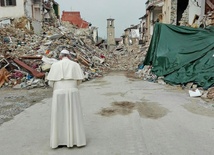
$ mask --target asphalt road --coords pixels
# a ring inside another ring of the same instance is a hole
[[[51,98],[47,98],[29,107],[9,121],[4,123],[0,127],[0,154],[3,155],[214,155],[214,111],[213,102],[206,102],[199,98],[190,98],[187,90],[183,90],[179,87],[158,84],[126,77],[123,73],[112,73],[102,78],[98,78],[84,83],[80,86],[80,90],[87,142],[85,147],[64,148],[50,149],[49,144],[50,116]]]

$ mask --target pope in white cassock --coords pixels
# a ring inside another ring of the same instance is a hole
[[[56,148],[60,145],[64,145],[68,147],[73,147],[74,145],[78,146],[86,146],[86,140],[84,128],[80,97],[78,87],[78,82],[84,79],[84,75],[82,70],[79,64],[69,59],[71,54],[66,50],[62,50],[60,54],[61,60],[52,64],[51,68],[47,77],[49,81],[49,85],[53,88],[52,107],[51,112],[51,122],[50,145],[51,148]]]

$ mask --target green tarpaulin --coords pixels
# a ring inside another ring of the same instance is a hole
[[[186,27],[184,26],[177,26],[168,24],[156,23],[154,29],[153,34],[149,48],[146,57],[144,61],[144,65],[152,65],[152,71],[155,75],[160,76],[164,76],[164,80],[168,83],[175,84],[182,84],[184,85],[190,82],[192,82],[206,89],[214,85],[214,27],[206,28],[206,29]]]

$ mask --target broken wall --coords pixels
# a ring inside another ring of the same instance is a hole
[[[29,5],[26,5],[26,7],[28,7],[31,11],[30,12],[32,20],[33,19],[37,21],[42,21],[43,19],[42,13],[43,14],[42,10],[43,6],[42,8],[42,2],[33,3],[31,0],[27,0],[29,1],[30,4],[31,2],[30,8]]]
[[[31,23],[34,29],[34,33],[38,34],[41,33],[42,29],[42,20],[43,20],[41,8],[42,8],[41,0],[39,3],[39,1],[35,3],[34,4],[32,0],[28,0],[26,1],[25,2],[24,8],[25,14],[25,16],[33,21],[31,22],[33,23]]]
[[[164,17],[163,15],[164,19],[163,17],[163,23],[177,25],[178,15],[179,14],[180,14],[180,18],[182,18],[183,11],[180,13],[178,13],[178,0],[165,0],[163,8],[163,13]]]
[[[203,4],[205,3],[204,0],[196,0],[192,1],[192,0],[187,1],[179,0],[166,0],[163,9],[164,19],[164,23],[176,25],[190,25],[192,24],[195,17],[195,15],[201,16],[202,12],[203,9],[204,11],[204,6]]]
[[[205,3],[204,0],[197,0],[193,1],[189,1],[189,19],[188,21],[190,25],[192,24],[194,19],[195,15],[202,16],[205,14],[202,14],[202,10],[204,10],[203,6],[204,7],[203,3],[204,4]]]
[[[147,31],[148,41],[150,40],[152,35],[153,35],[153,31],[155,23],[156,21],[157,23],[157,18],[160,22],[159,17],[161,16],[158,16],[163,14],[163,10],[162,10],[165,3],[165,1],[163,0],[152,0],[154,1],[150,0],[152,1],[148,1],[148,4],[146,9],[147,19],[146,23]]]
[[[32,18],[32,1],[30,0],[26,0],[24,3],[24,12],[26,17],[31,18]]]
[[[93,40],[96,44],[98,41],[98,27],[91,27],[91,32],[92,30],[91,34],[92,33]]]
[[[146,26],[145,24],[146,22],[146,17],[143,17],[141,21],[140,22],[140,40],[143,40],[145,42]]]
[[[124,31],[125,35],[124,39],[124,43],[126,46],[129,45],[129,34],[130,32],[129,31],[131,30],[127,29],[125,30]]]
[[[171,12],[170,19],[170,24],[176,25],[177,17],[177,13],[176,15],[177,11],[177,0],[172,0],[171,5],[171,10],[170,14]]]

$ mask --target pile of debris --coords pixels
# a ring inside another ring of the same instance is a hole
[[[148,47],[148,45],[142,46],[137,44],[133,44],[128,46],[122,45],[117,46],[113,51],[110,51],[106,60],[107,63],[111,66],[111,70],[129,71],[135,71],[137,70],[139,65],[144,61]]]
[[[55,27],[48,25],[44,25],[43,29],[43,33],[40,35],[35,34],[27,29],[23,28],[25,26],[19,26],[22,24],[16,24],[14,23],[0,28],[0,70],[0,87],[8,87],[19,88],[30,87],[28,88],[46,86],[46,82],[45,78],[49,70],[52,63],[58,60],[59,52],[65,48],[71,51],[74,59],[80,63],[85,72],[88,76],[85,78],[92,78],[98,76],[102,76],[101,72],[96,71],[91,67],[93,62],[92,56],[96,53],[100,53],[100,50],[95,47],[89,35],[90,33],[90,29],[84,29],[80,30],[66,22],[59,27]]]
[[[209,89],[205,90],[201,87],[199,87],[195,84],[192,82],[190,83],[185,84],[187,85],[179,85],[180,88],[188,90],[190,97],[200,97],[204,99],[210,99],[214,101],[214,87],[210,87]],[[154,74],[153,74],[151,70],[152,70],[152,66],[143,66],[143,63],[142,65],[138,67],[138,69],[135,73],[135,77],[139,78],[143,80],[144,80],[161,84],[166,84],[166,83],[163,79],[165,78],[163,77],[158,77]]]
[[[3,27],[0,27],[0,88],[6,87],[19,88],[24,88],[47,87],[47,82],[46,77],[51,66],[54,62],[58,61],[58,57],[61,50],[65,49],[69,50],[72,56],[73,60],[78,62],[84,71],[85,77],[85,81],[100,77],[112,70],[117,71],[134,71],[134,77],[145,80],[162,84],[166,84],[163,79],[163,77],[158,77],[151,72],[152,66],[144,66],[143,63],[149,46],[149,42],[144,46],[136,44],[126,46],[122,44],[115,47],[112,51],[108,51],[103,41],[99,43],[94,43],[90,27],[87,29],[80,29],[73,25],[67,22],[62,22],[59,27],[53,26],[48,23],[43,24],[43,32],[40,34],[35,34],[30,30],[25,27],[27,22],[24,17],[20,19],[15,19],[14,22]],[[193,85],[187,89],[193,90],[190,95],[195,93],[195,90],[200,90],[200,96],[211,99],[214,99],[213,87],[207,90],[204,90]]]
[[[71,52],[73,60],[78,62],[81,66],[85,75],[85,81],[102,76],[110,70],[136,70],[137,66],[145,55],[145,50],[138,45],[134,45],[126,48],[124,45],[117,46],[113,51],[108,51],[106,47],[94,42],[90,28],[86,29],[79,29],[75,26],[67,22],[62,22],[60,26],[52,26],[48,23],[43,24],[42,32],[38,35],[33,33],[33,30],[26,29],[26,24],[28,23],[27,19],[23,17],[19,19],[15,19],[13,23],[0,27],[0,78],[0,87],[24,88],[47,87],[47,82],[46,77],[52,63],[58,61],[59,54],[62,49],[66,49]]]

